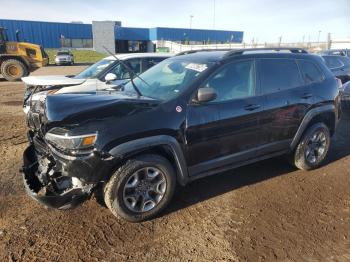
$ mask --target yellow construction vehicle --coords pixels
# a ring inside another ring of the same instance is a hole
[[[19,31],[16,32],[16,41],[8,41],[8,39],[5,28],[0,27],[0,73],[6,80],[10,81],[14,81],[18,80],[22,77],[29,75],[29,73],[34,71],[40,67],[47,65],[49,61],[48,56],[45,52],[41,46],[35,44],[24,42],[20,42],[18,37]]]

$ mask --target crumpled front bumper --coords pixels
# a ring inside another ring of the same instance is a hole
[[[51,208],[62,209],[68,209],[73,208],[77,206],[89,198],[91,194],[92,187],[72,187],[65,191],[60,193],[55,191],[51,185],[44,185],[39,179],[37,175],[38,170],[39,166],[39,158],[44,156],[39,156],[35,150],[33,143],[24,151],[23,158],[23,166],[22,171],[24,183],[25,188],[29,196],[45,206]]]

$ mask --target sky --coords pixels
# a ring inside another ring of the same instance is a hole
[[[244,42],[251,42],[254,37],[254,42],[278,42],[278,38],[282,36],[282,42],[288,42],[317,41],[320,34],[320,40],[325,41],[329,32],[333,38],[350,38],[350,0],[241,0],[164,0],[160,1],[152,0],[98,0],[0,0],[1,11],[0,19],[34,20],[60,22],[80,21],[86,23],[90,23],[94,20],[98,21],[105,20],[121,21],[123,26],[132,27],[171,27],[186,28],[190,27],[190,16],[193,15],[192,22],[192,28],[244,31]]]

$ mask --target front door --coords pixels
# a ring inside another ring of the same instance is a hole
[[[190,161],[189,166],[190,175],[195,175],[203,173],[250,159],[255,157],[255,148],[259,146],[260,142],[259,137],[259,117],[262,110],[262,99],[259,95],[255,83],[255,65],[254,60],[246,60],[229,63],[220,68],[205,82],[204,86],[213,88],[217,94],[217,98],[213,101],[200,105],[191,105],[188,110],[186,136],[188,144]],[[200,125],[197,124],[198,119],[206,120]]]

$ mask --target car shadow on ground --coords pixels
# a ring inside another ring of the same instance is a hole
[[[290,165],[285,157],[278,157],[235,169],[222,173],[197,180],[184,187],[178,186],[176,190],[174,198],[168,208],[164,211],[162,215],[166,215],[176,211],[220,195],[239,188],[257,183],[280,176],[285,175],[297,170],[294,166]],[[325,165],[329,164],[342,158],[350,155],[350,111],[344,112],[335,135],[332,140],[330,152],[325,163]]]
[[[165,211],[163,215],[171,213],[209,199],[243,187],[264,181],[282,175],[286,175],[296,170],[296,168],[289,164],[286,158],[280,157],[263,161],[246,166],[238,168],[222,173],[196,180],[184,187],[178,186],[176,190],[175,195],[170,205]]]

